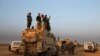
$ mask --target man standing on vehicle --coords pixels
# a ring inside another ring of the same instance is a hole
[[[41,24],[42,22],[41,17],[39,12],[38,15],[36,18],[37,24],[37,28],[41,28]]]
[[[31,13],[28,13],[27,18],[27,29],[31,29],[30,28],[32,21]]]

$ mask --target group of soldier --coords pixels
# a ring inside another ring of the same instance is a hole
[[[36,18],[37,24],[37,29],[41,30],[41,28],[46,29],[44,30],[48,31],[48,36],[49,34],[51,29],[49,19],[50,21],[50,15],[49,17],[46,15],[39,13],[38,14]],[[62,41],[61,44],[60,48],[58,44],[57,47],[58,51],[60,49],[63,54],[65,50],[66,51],[67,50],[69,54],[74,54],[75,45],[76,47],[77,45],[76,44],[71,41],[70,42],[67,38],[67,41]],[[30,29],[32,22],[32,18],[31,13],[28,13],[27,18],[27,29]],[[34,27],[33,25],[31,29],[34,29]]]
[[[39,12],[36,18],[37,24],[37,28],[40,29],[42,28],[42,25],[45,25],[45,29],[48,31],[52,30],[51,29],[49,19],[50,21],[50,17],[51,16],[47,17],[48,16],[40,13]],[[32,18],[31,13],[28,13],[27,18],[27,29],[30,29],[32,22]],[[31,27],[34,28],[34,26]]]
[[[58,39],[57,46],[58,51],[61,51],[62,54],[65,54],[66,51],[68,51],[68,54],[73,55],[74,55],[74,51],[75,47],[78,47],[78,44],[76,40],[75,41],[75,42],[70,41],[72,40],[67,39],[63,41],[59,41]],[[59,56],[59,55],[58,54],[58,56]]]

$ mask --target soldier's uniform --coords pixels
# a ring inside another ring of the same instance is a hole
[[[30,28],[32,21],[31,13],[28,13],[27,18],[27,28]]]

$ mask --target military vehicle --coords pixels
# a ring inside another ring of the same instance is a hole
[[[48,34],[48,30],[47,32],[44,28],[39,29],[35,28],[37,29],[25,29],[22,33],[22,41],[24,44],[24,56],[32,55],[39,56],[43,55],[50,56],[57,54],[56,53],[56,46],[55,48],[56,42],[55,38],[52,33],[49,32]]]

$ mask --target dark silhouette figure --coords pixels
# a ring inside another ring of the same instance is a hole
[[[44,24],[46,24],[48,19],[46,14],[43,19]]]
[[[50,21],[50,17],[48,18],[46,14],[43,20],[43,21],[46,26],[47,31],[50,31],[51,29],[49,19]]]
[[[62,41],[62,43],[61,50],[64,55],[64,51],[68,50],[67,49],[66,41]]]
[[[28,13],[27,18],[27,28],[29,29],[31,25],[32,21],[31,13]]]
[[[37,18],[36,16],[36,21],[39,22],[41,22],[41,17],[39,12]]]
[[[37,24],[37,28],[41,28],[41,22],[42,22],[40,13],[38,13],[38,16],[36,18]]]
[[[32,26],[32,29],[34,29],[34,26]]]
[[[68,45],[68,53],[72,55],[74,55],[74,52],[75,46],[73,42],[70,42]]]

